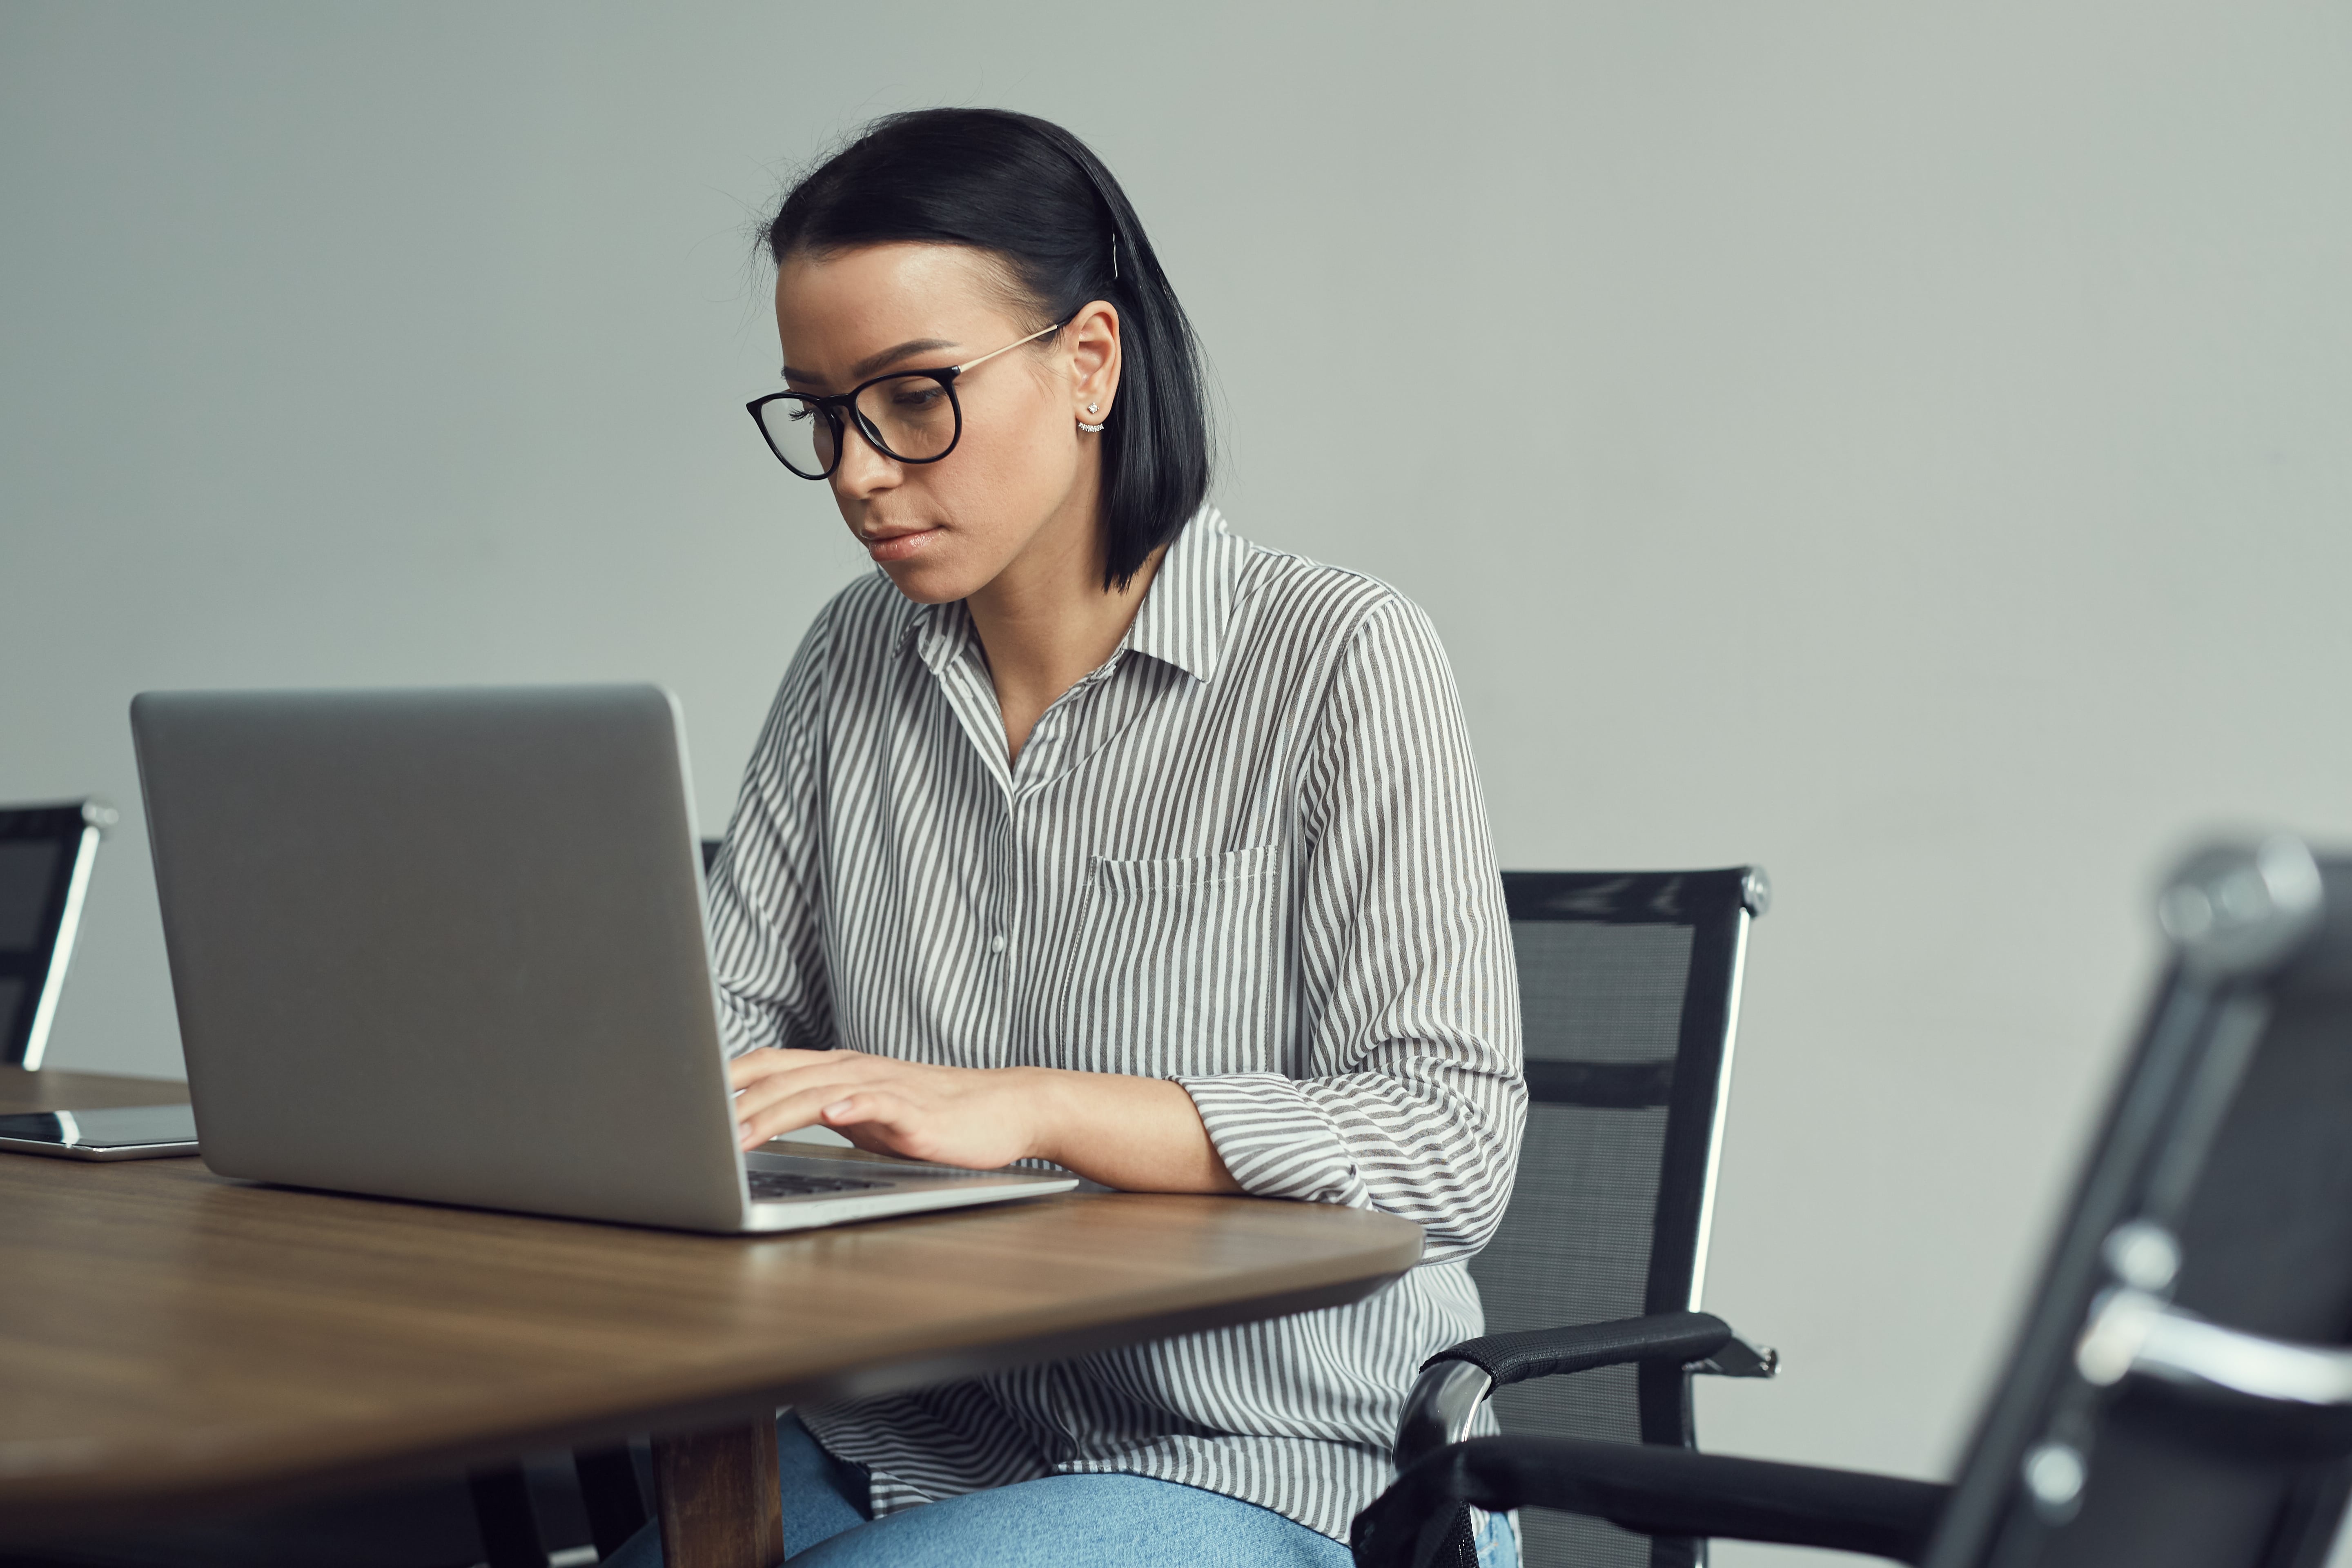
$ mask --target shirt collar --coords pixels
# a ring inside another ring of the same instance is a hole
[[[1181,669],[1203,683],[1213,679],[1219,667],[1248,545],[1229,531],[1223,517],[1213,507],[1203,505],[1171,542],[1120,648],[1145,655]],[[936,675],[963,652],[973,635],[968,611],[961,601],[925,605],[909,601],[902,636],[911,636],[925,665]]]
[[[927,605],[908,600],[901,637],[912,637],[919,656],[932,673],[936,676],[961,653],[972,635],[969,615],[962,601]]]
[[[1203,506],[1171,542],[1122,647],[1175,667],[1204,683],[1213,679],[1219,667],[1248,545],[1228,531],[1224,520],[1213,507]]]

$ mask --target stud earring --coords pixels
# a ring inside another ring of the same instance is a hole
[[[1082,420],[1078,420],[1078,429],[1087,433],[1100,433],[1105,427],[1103,423],[1088,424]],[[1087,414],[1093,415],[1098,412],[1098,404],[1089,404],[1087,409]]]

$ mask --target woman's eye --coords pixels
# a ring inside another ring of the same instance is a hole
[[[792,406],[786,416],[789,423],[807,423],[815,417],[815,411],[804,405]]]
[[[903,410],[919,411],[935,406],[943,397],[943,391],[935,384],[922,384],[911,385],[902,384],[892,391],[893,406]]]

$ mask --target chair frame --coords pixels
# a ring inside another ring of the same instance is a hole
[[[1527,1063],[1531,1100],[1597,1107],[1664,1103],[1668,1113],[1643,1311],[1651,1315],[1700,1312],[1733,1067],[1749,927],[1770,905],[1769,879],[1759,867],[1679,872],[1505,872],[1503,879],[1511,921],[1573,921],[1609,925],[1688,924],[1693,933],[1680,1034],[1666,1095],[1638,1100],[1591,1068],[1568,1076],[1556,1069],[1572,1064]],[[1693,1441],[1689,1369],[1664,1361],[1643,1360],[1637,1370],[1641,1440],[1687,1446]]]
[[[1635,1365],[1637,1428],[1643,1444],[1687,1448],[1695,1444],[1690,1376],[1696,1373],[1769,1378],[1778,1371],[1778,1352],[1738,1339],[1724,1321],[1698,1310],[1703,1293],[1750,923],[1769,908],[1769,880],[1759,867],[1695,871],[1504,872],[1505,900],[1512,921],[1688,926],[1692,938],[1675,1055],[1670,1063],[1601,1064],[1527,1061],[1526,1075],[1531,1101],[1614,1109],[1667,1109],[1642,1318],[1484,1336],[1431,1357],[1407,1400],[1394,1453],[1400,1472],[1444,1446],[1467,1439],[1478,1408],[1498,1385],[1629,1362]],[[1690,1568],[1705,1556],[1702,1542],[1657,1537],[1651,1551],[1652,1568]],[[1427,1529],[1452,1532],[1455,1559],[1467,1551],[1466,1520],[1424,1521]]]

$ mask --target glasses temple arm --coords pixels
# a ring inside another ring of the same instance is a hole
[[[950,368],[959,375],[985,362],[1060,330],[1066,325],[1066,321],[1056,321],[1014,342]]]

